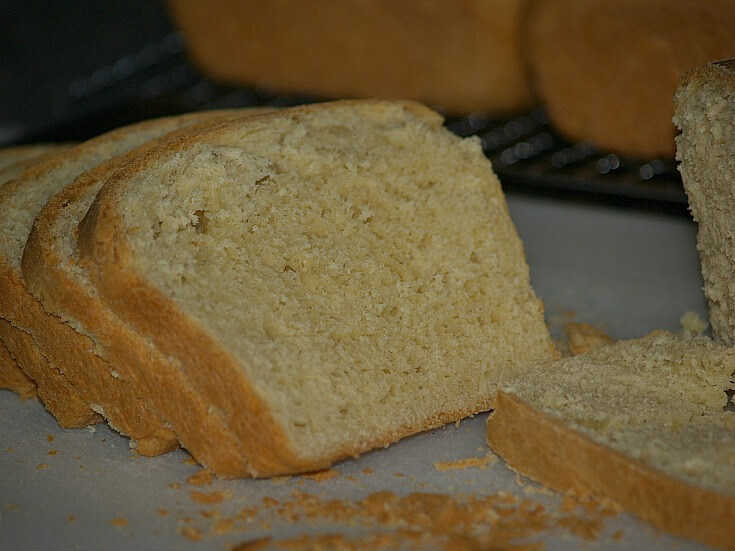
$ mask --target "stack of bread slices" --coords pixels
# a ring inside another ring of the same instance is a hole
[[[475,138],[461,139],[445,129],[438,114],[414,102],[372,100],[342,101],[278,110],[241,110],[199,113],[140,123],[79,144],[50,149],[16,149],[0,154],[0,382],[24,396],[36,394],[63,427],[78,427],[105,420],[143,455],[156,455],[182,445],[203,465],[224,477],[265,476],[314,470],[415,433],[492,408],[486,440],[513,468],[557,490],[608,498],[664,530],[720,547],[733,548],[732,528],[735,518],[735,414],[728,402],[735,364],[730,220],[735,87],[731,63],[711,65],[685,76],[677,95],[681,169],[699,229],[699,245],[717,342],[705,337],[657,332],[640,339],[606,344],[571,358],[559,359],[544,322],[542,305],[532,290],[521,242],[510,219],[501,187]]]
[[[555,356],[540,302],[531,288],[522,245],[510,218],[500,186],[476,139],[460,139],[444,128],[438,114],[416,103],[368,100],[335,102],[267,112],[251,110],[199,113],[145,122],[117,130],[55,153],[42,153],[0,187],[0,337],[4,343],[0,382],[26,396],[34,390],[63,427],[78,427],[103,420],[129,439],[141,455],[156,455],[182,445],[204,466],[225,477],[265,476],[318,469],[405,436],[489,409],[500,382],[534,362]]]

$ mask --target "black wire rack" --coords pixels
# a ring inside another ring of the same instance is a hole
[[[633,160],[597,150],[589,143],[569,143],[556,135],[550,125],[543,106],[513,118],[493,118],[478,112],[459,118],[448,118],[445,126],[460,136],[478,136],[506,191],[558,197],[654,211],[679,216],[689,216],[686,196],[674,161],[670,159]],[[28,129],[22,141],[83,140],[120,125],[147,118],[203,109],[254,106],[271,106],[282,107],[318,101],[314,97],[281,95],[267,89],[227,87],[210,81],[198,73],[185,58],[185,38],[175,31],[159,40],[148,44],[138,51],[98,68],[89,75],[75,79],[68,85],[67,96],[56,118],[46,126]]]

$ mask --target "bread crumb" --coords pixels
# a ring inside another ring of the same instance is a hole
[[[4,505],[5,509],[14,511],[18,509],[19,508],[15,505],[7,502]]]
[[[320,483],[329,480],[333,478],[339,477],[339,472],[333,469],[326,469],[324,470],[318,471],[311,473],[304,474],[302,477]]]
[[[394,477],[401,478],[402,478],[405,476],[401,473],[394,473]]]
[[[51,450],[46,454],[49,456],[54,456],[58,454],[58,450]]]
[[[587,518],[575,515],[559,518],[556,522],[557,525],[565,529],[572,534],[582,539],[589,541],[596,540],[604,528],[603,522],[598,518]]]
[[[55,438],[52,434],[48,434],[46,438],[47,442],[53,442]]]
[[[617,530],[613,535],[612,537],[613,541],[618,542],[622,540],[624,533],[622,530]]]
[[[49,465],[45,463],[40,463],[34,468],[37,470],[44,470],[49,468]]]
[[[487,468],[488,465],[493,465],[498,461],[498,457],[490,451],[483,457],[475,457],[445,462],[434,462],[434,468],[438,471],[460,470],[464,469],[477,467],[483,469]]]
[[[211,531],[215,535],[220,535],[230,533],[234,530],[235,524],[234,519],[228,518],[218,519],[213,526]]]
[[[74,515],[72,514],[67,517],[67,522],[69,523],[73,523],[75,522],[77,517]]]
[[[186,538],[192,541],[199,542],[202,538],[202,532],[198,528],[191,526],[183,526],[181,530],[181,534]]]
[[[232,547],[230,551],[258,551],[266,548],[270,546],[271,541],[271,537],[266,537],[240,543]]]
[[[177,489],[181,488],[181,484],[177,482],[173,482],[168,484],[167,487],[173,489]]]
[[[575,356],[615,341],[606,334],[603,330],[588,323],[580,322],[568,322],[564,325],[569,344],[568,348],[570,355]]]
[[[695,336],[703,334],[708,327],[708,323],[701,318],[697,312],[693,311],[686,311],[681,317],[679,321],[683,332],[686,334]]]
[[[127,519],[123,517],[116,517],[110,521],[110,525],[118,527],[124,527],[129,525],[129,523]]]
[[[370,474],[374,472],[373,469],[368,467],[369,468],[365,468],[361,471],[362,473],[362,474],[366,475]]]
[[[13,449],[12,448],[9,448],[5,449],[5,452],[8,453],[12,453],[13,451]]]
[[[164,508],[160,508],[158,511],[159,516],[163,516],[162,517],[169,515],[169,511],[168,510]]]
[[[189,492],[190,499],[201,504],[216,504],[232,498],[232,493],[227,490],[225,491],[213,491],[208,493],[204,492],[192,491]]]
[[[212,472],[207,469],[202,469],[193,475],[189,476],[186,480],[188,484],[195,486],[211,485],[212,481]]]
[[[279,501],[271,497],[267,496],[264,496],[262,500],[264,507],[268,508],[273,507],[279,505]]]
[[[186,457],[181,460],[182,463],[189,466],[193,466],[197,465],[197,463],[194,459],[190,457]]]

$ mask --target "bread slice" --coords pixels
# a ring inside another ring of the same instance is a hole
[[[677,160],[693,217],[698,224],[697,247],[699,251],[704,282],[704,291],[708,300],[710,321],[715,337],[731,346],[735,345],[735,288],[732,283],[735,270],[735,250],[733,244],[735,230],[735,60],[707,64],[683,76],[675,96],[676,107],[674,121],[681,133],[677,138]]]
[[[139,394],[172,428],[183,446],[202,464],[223,475],[232,476],[243,475],[244,461],[233,433],[227,429],[225,420],[206,403],[184,378],[182,369],[175,360],[164,357],[145,336],[137,334],[105,305],[89,280],[86,270],[78,264],[76,227],[90,206],[101,186],[121,167],[163,143],[185,133],[223,121],[270,110],[254,108],[250,109],[215,112],[203,122],[193,122],[182,129],[146,143],[126,154],[109,160],[83,174],[52,198],[38,215],[26,245],[22,260],[23,274],[29,290],[40,301],[47,312],[57,316],[76,329],[76,333],[50,331],[63,347],[94,351],[115,372],[115,376],[133,385]]]
[[[21,369],[37,383],[39,395],[46,406],[63,426],[79,426],[96,418],[95,413],[104,417],[113,428],[132,438],[131,445],[144,455],[153,455],[165,452],[178,445],[176,437],[149,405],[140,399],[132,387],[112,374],[105,363],[88,347],[65,346],[75,337],[75,330],[56,317],[48,315],[29,292],[21,273],[21,256],[35,217],[50,198],[81,174],[103,162],[192,121],[201,120],[208,114],[198,113],[146,122],[113,131],[78,145],[64,153],[32,167],[0,189],[0,296],[0,316],[12,323],[0,325],[0,330],[15,332],[15,335],[1,334]],[[15,346],[21,337],[26,341],[22,346]]]
[[[95,286],[123,318],[180,361],[194,387],[226,418],[229,427],[239,438],[250,476],[264,476],[316,469],[406,436],[489,408],[498,382],[534,361],[555,354],[543,317],[542,306],[531,288],[522,245],[510,219],[500,186],[476,139],[461,140],[442,127],[438,114],[411,102],[347,101],[295,108],[220,125],[161,146],[117,173],[102,189],[79,228],[79,253]]]
[[[659,331],[644,338],[607,345],[575,357],[537,366],[509,385],[500,393],[487,425],[488,444],[516,470],[556,490],[611,499],[627,510],[667,532],[719,547],[735,548],[732,531],[735,514],[735,412],[725,409],[735,367],[735,349],[718,346],[706,337],[683,337]]]
[[[12,147],[0,150],[0,187],[9,181],[16,178],[32,165],[62,151],[70,146],[51,144],[32,145]],[[38,397],[35,382],[22,371],[0,337],[0,389],[4,388],[16,392],[24,399]],[[4,330],[0,330],[0,335],[11,330],[9,327]],[[0,325],[6,324],[5,320],[0,320]]]

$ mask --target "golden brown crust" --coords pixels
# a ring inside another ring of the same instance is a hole
[[[54,246],[52,225],[57,216],[61,215],[66,205],[76,202],[89,188],[108,178],[116,169],[177,134],[182,135],[199,127],[203,128],[217,121],[243,116],[247,113],[256,113],[262,110],[235,110],[209,113],[205,122],[192,124],[184,129],[144,145],[123,156],[108,161],[81,176],[50,200],[38,216],[26,246],[23,258],[23,271],[30,289],[42,302],[46,310],[63,317],[73,317],[85,327],[93,330],[100,349],[96,351],[123,379],[132,383],[145,401],[153,407],[172,427],[182,443],[199,462],[223,476],[245,476],[242,459],[237,441],[227,429],[224,420],[215,412],[209,412],[206,404],[184,379],[179,366],[152,347],[147,340],[130,329],[101,302],[98,296],[92,295],[62,267],[62,263],[72,260],[60,257]],[[89,339],[77,333],[67,335],[67,346],[82,349],[89,346]]]
[[[17,164],[23,164],[36,161],[37,159],[58,153],[68,148],[69,144],[42,143],[36,144],[16,146],[10,147],[0,150],[0,171],[4,171],[12,165]]]
[[[223,0],[205,4],[194,0],[170,0],[169,5],[180,27],[186,32],[192,58],[203,70],[221,81],[243,84],[266,84],[287,92],[307,93],[327,97],[378,97],[415,99],[458,113],[477,111],[504,112],[524,110],[531,106],[531,98],[522,64],[520,33],[522,0],[415,0],[411,2],[376,0],[366,3],[353,0],[310,0],[298,3],[280,0],[270,2]]]
[[[33,380],[28,377],[18,366],[17,363],[5,345],[0,334],[0,388],[10,389],[20,395],[21,399],[37,398],[36,386]],[[0,320],[0,325],[7,322]]]
[[[590,140],[600,148],[642,158],[660,156],[673,157],[675,129],[671,121],[673,110],[672,96],[682,73],[713,60],[732,57],[735,40],[735,3],[731,0],[698,1],[688,0],[673,3],[662,0],[642,2],[635,0],[580,1],[576,0],[534,0],[529,13],[527,36],[527,51],[533,76],[533,86],[541,101],[546,104],[552,122],[561,133],[575,141]]]
[[[0,338],[16,361],[23,362],[24,368],[22,372],[32,379],[37,387],[37,394],[46,408],[52,413],[61,427],[68,428],[78,428],[103,421],[101,417],[90,409],[86,402],[82,400],[76,390],[41,354],[29,334],[18,329],[5,319],[0,318]],[[0,280],[3,275],[0,271]]]
[[[513,469],[557,491],[606,498],[618,503],[621,507],[667,532],[724,549],[735,549],[735,540],[732,536],[732,524],[735,517],[735,497],[696,487],[668,476],[616,451],[595,442],[546,413],[538,411],[515,395],[500,392],[487,424],[487,442]]]

